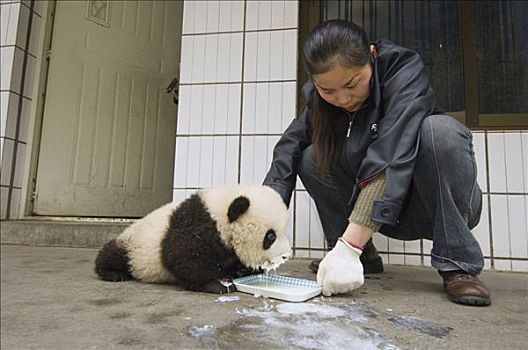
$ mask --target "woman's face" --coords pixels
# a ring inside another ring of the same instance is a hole
[[[344,109],[349,112],[353,112],[359,109],[363,102],[368,98],[369,92],[369,84],[372,73],[372,69],[369,63],[362,66],[356,66],[349,68],[345,68],[337,64],[328,71],[324,73],[313,75],[312,79],[316,88],[323,99],[330,104]]]

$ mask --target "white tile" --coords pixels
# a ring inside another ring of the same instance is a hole
[[[385,236],[379,233],[374,233],[372,240],[374,245],[378,251],[379,252],[387,252],[388,250],[388,238]]]
[[[528,258],[528,220],[527,195],[508,195],[509,220],[510,234],[511,256],[518,258]]]
[[[214,124],[214,134],[223,134],[227,133],[228,120],[229,100],[229,85],[224,84],[220,84],[215,86],[215,95],[216,93],[214,104],[210,102],[214,107],[214,119],[210,119],[210,122]]]
[[[220,1],[219,6],[219,19],[218,30],[219,32],[232,31],[232,10],[233,2],[231,1]]]
[[[403,254],[388,254],[388,260],[389,264],[400,265],[404,265],[405,263],[405,258]]]
[[[521,132],[522,144],[522,158],[523,166],[524,188],[523,192],[528,194],[528,133],[527,131],[523,131]]]
[[[295,188],[299,190],[305,190],[305,187],[301,180],[299,176],[297,176],[296,186]]]
[[[298,25],[298,1],[296,0],[286,0],[285,3],[284,11],[285,15],[284,23],[284,27],[290,28],[299,26]]]
[[[267,136],[267,168],[269,169],[270,166],[273,159],[273,151],[275,146],[279,139],[279,136]]]
[[[258,47],[257,32],[252,32],[250,33],[246,33],[245,55],[244,62],[244,81],[255,81],[257,74],[257,53]]]
[[[414,240],[410,241],[405,241],[404,244],[404,249],[405,253],[421,253],[421,245],[420,240]]]
[[[213,138],[209,136],[201,137],[200,152],[199,172],[199,187],[203,188],[206,187],[210,187],[212,183],[213,165]]]
[[[226,137],[218,136],[213,138],[213,150],[212,165],[213,163],[212,181],[211,186],[220,186],[225,184],[226,162],[226,150],[227,142]]]
[[[12,45],[16,45],[16,39],[17,31],[20,9],[20,3],[3,4],[0,13],[1,17],[0,28],[0,46]]]
[[[404,261],[405,265],[417,266],[421,266],[422,264],[422,260],[421,256],[413,255],[405,255],[404,257]]]
[[[485,257],[484,262],[484,266],[483,270],[487,270],[488,271],[492,270],[491,263],[491,259],[486,259]]]
[[[255,133],[256,104],[257,94],[257,84],[253,83],[244,84],[244,89],[243,96],[244,100],[242,108],[242,129],[243,133]]]
[[[255,137],[245,136],[241,138],[241,154],[240,177],[240,184],[249,184],[253,183],[254,171],[254,159]]]
[[[296,118],[296,101],[297,95],[296,86],[297,86],[295,82],[283,82],[283,87],[282,94],[283,92],[282,101],[283,99],[282,106],[283,110],[282,111],[282,124],[278,132],[281,133],[290,125],[292,119]]]
[[[270,117],[269,112],[269,106],[270,100],[269,96],[270,84],[268,83],[257,83],[256,86],[256,96],[255,107],[256,105],[255,114],[255,127],[254,131],[257,133],[268,133],[268,120]]]
[[[235,34],[230,34],[230,40],[229,63],[229,73],[228,78],[230,82],[240,82],[242,79],[242,70],[243,40],[243,36],[240,32]]]
[[[293,237],[294,237],[293,233],[294,233],[293,229],[294,215],[294,211],[292,210],[293,206],[290,206],[288,213],[289,217],[287,225],[285,229],[285,233],[290,244],[293,249],[294,244],[294,240]]]
[[[489,132],[488,135],[488,157],[489,155],[488,163],[489,169],[490,191],[493,192],[507,192],[506,183],[506,169],[504,151],[504,136],[502,132],[498,133]]]
[[[491,195],[492,228],[493,248],[494,249],[493,253],[495,257],[505,258],[510,256],[511,249],[510,244],[508,205],[507,196],[503,195]]]
[[[269,29],[271,28],[272,6],[271,1],[267,0],[259,0],[258,5],[258,29],[260,30]]]
[[[18,15],[18,21],[16,39],[16,45],[23,50],[27,50],[26,45],[28,30],[29,18],[30,11],[28,7],[24,6],[20,6],[20,11]]]
[[[424,256],[423,260],[424,262],[423,261],[423,266],[432,266],[431,264],[431,260],[430,256]]]
[[[500,271],[511,271],[512,269],[512,267],[511,260],[503,259],[496,259],[495,258],[494,263],[495,270]]]
[[[8,217],[6,217],[7,211],[7,205],[9,189],[6,187],[0,187],[0,220],[4,220]]]
[[[189,132],[190,119],[191,105],[192,102],[191,97],[192,87],[189,85],[180,85],[179,90],[178,118],[177,130],[177,134],[188,134]]]
[[[292,54],[292,47],[288,48],[284,46],[284,31],[271,31],[270,34],[270,57],[269,80],[281,80],[284,75],[283,70],[284,56]]]
[[[13,186],[16,187],[22,188],[23,182],[22,184],[24,174],[26,155],[27,146],[24,144],[19,142],[17,148],[17,156],[15,168],[15,172],[13,182]]]
[[[182,36],[181,47],[180,72],[180,80],[182,84],[192,82],[193,60],[193,56],[194,36]]]
[[[4,186],[11,186],[11,176],[13,159],[14,145],[14,141],[9,139],[3,139],[2,167],[0,174],[0,184]]]
[[[511,262],[512,266],[512,271],[521,272],[528,272],[528,261],[525,260],[523,261],[512,260]]]
[[[250,1],[246,1],[246,30],[255,30],[258,28],[259,10],[259,1],[255,0],[248,0]]]
[[[206,29],[207,33],[215,33],[219,31],[219,14],[220,6],[219,1],[215,0],[208,0],[207,3],[207,22]]]
[[[207,5],[208,1],[197,1],[195,5],[194,14],[194,28],[193,32],[196,33],[205,33],[207,28],[207,14],[208,16]]]
[[[310,257],[309,252],[309,250],[296,250],[295,253],[295,257],[296,259],[300,259],[309,258]]]
[[[256,81],[270,80],[270,64],[271,42],[271,32],[267,31],[263,32],[257,32],[257,58]]]
[[[174,189],[173,192],[172,202],[179,203],[183,202],[188,197],[186,193],[186,190],[178,189]]]
[[[482,250],[484,256],[491,256],[490,245],[489,221],[488,196],[484,195],[482,199],[483,200],[482,205],[482,210],[480,220],[478,225],[474,228],[473,228],[472,232],[474,236],[478,242]]]
[[[216,73],[216,82],[228,82],[230,75],[229,76],[230,58],[231,34],[219,34],[218,37],[217,55],[216,57],[217,61],[215,65],[217,66]]]
[[[205,35],[198,35],[194,37],[193,51],[192,58],[192,82],[197,83],[204,81],[205,67]]]
[[[244,22],[244,1],[232,1],[231,16],[231,31],[241,31],[243,30]]]
[[[1,72],[0,79],[0,90],[11,90],[11,83],[13,72],[13,62],[15,55],[15,47],[0,47],[0,58],[1,69],[0,74]]]
[[[430,255],[433,245],[431,240],[424,239],[422,240],[423,254],[426,255]]]
[[[174,177],[174,182],[173,186],[176,188],[183,188],[187,186],[187,169],[189,165],[188,160],[189,160],[188,155],[189,150],[188,146],[189,142],[189,138],[185,137],[177,137],[176,142],[175,156]]]
[[[290,54],[284,54],[283,69],[283,79],[288,80],[296,80],[297,74],[297,50],[291,48],[297,48],[297,30],[288,30],[284,31],[283,52],[286,53],[292,53]]]
[[[9,106],[10,92],[6,91],[2,91],[1,93],[0,91],[0,137],[5,137],[6,135],[6,128],[10,113],[8,108]]]
[[[217,82],[217,71],[224,68],[220,66],[217,66],[218,62],[219,54],[218,44],[219,34],[211,34],[206,36],[205,51],[205,63],[204,82]]]
[[[404,241],[399,240],[391,238],[389,238],[388,243],[389,243],[388,247],[390,252],[404,253],[405,252],[404,245]]]
[[[273,29],[277,29],[284,28],[285,16],[285,5],[284,1],[272,1],[271,8],[271,26],[269,26]]]
[[[326,248],[324,233],[320,219],[314,202],[310,197],[310,248]]]
[[[266,117],[268,120],[266,133],[273,133],[277,134],[282,133],[283,101],[283,89],[284,83],[270,83],[269,94],[269,103],[268,114]]]
[[[268,151],[267,142],[267,136],[255,136],[255,145],[253,157],[253,164],[254,170],[252,182],[254,184],[259,184],[263,181],[268,169],[267,158],[267,149]]]
[[[225,159],[226,157],[226,163],[225,184],[227,185],[234,184],[238,183],[239,165],[238,167],[239,157],[239,136],[228,136],[227,139]]]
[[[1,136],[4,136],[15,140],[16,131],[16,127],[18,120],[18,113],[20,98],[19,96],[13,93],[9,92],[2,92],[3,95],[7,95],[8,100],[5,106],[6,110],[6,115],[5,126],[3,127]],[[4,122],[4,115],[2,119]]]
[[[242,156],[240,168],[241,174],[240,182],[246,184],[254,184],[262,183],[267,171],[266,157],[267,149],[267,140],[265,136],[246,136],[242,138]]]
[[[194,31],[195,12],[196,2],[194,1],[184,1],[183,16],[183,27],[182,34],[186,34],[193,33]]]
[[[475,155],[475,159],[477,164],[477,180],[479,185],[483,192],[487,192],[487,185],[486,162],[485,137],[485,132],[473,132],[473,147]]]
[[[520,193],[524,191],[523,166],[522,144],[522,140],[520,132],[506,132],[504,135],[504,144],[506,168],[506,186],[509,193],[513,192]]]
[[[241,109],[241,84],[230,84],[228,92],[229,93],[228,100],[228,114],[227,133],[234,134],[238,134],[240,131]]]
[[[200,170],[198,165],[200,164],[201,144],[201,137],[189,137],[188,140],[187,165],[186,186],[184,187],[199,187],[199,178]]]
[[[203,110],[203,95],[204,85],[191,85],[191,106],[190,113],[189,134],[197,134],[201,133],[202,128]]]
[[[305,248],[309,246],[310,224],[310,198],[307,192],[298,192],[296,196],[296,219],[295,246],[296,248],[301,247]]]
[[[203,102],[202,123],[201,134],[210,134],[214,133],[214,121],[216,117],[216,85],[204,85],[203,90]]]

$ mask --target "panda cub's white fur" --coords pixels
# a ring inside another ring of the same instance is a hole
[[[188,289],[218,292],[225,292],[217,283],[218,279],[234,278],[242,269],[267,269],[275,267],[290,258],[291,248],[284,231],[288,220],[287,209],[279,194],[267,186],[230,186],[202,190],[180,203],[170,203],[157,209],[128,227],[117,237],[102,248],[96,260],[96,273],[103,279],[113,281],[132,279],[154,283],[177,283]]]

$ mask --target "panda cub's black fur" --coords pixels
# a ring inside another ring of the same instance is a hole
[[[204,190],[197,193],[179,204],[171,203],[156,210],[133,224],[117,237],[106,244],[100,251],[96,259],[95,272],[105,281],[121,281],[133,279],[156,283],[173,283],[189,290],[219,293],[230,292],[228,284],[220,282],[251,273],[262,268],[268,268],[285,261],[290,256],[290,246],[284,234],[284,230],[287,220],[287,210],[279,195],[266,186],[237,186],[233,187]]]

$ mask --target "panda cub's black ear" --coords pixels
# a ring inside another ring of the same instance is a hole
[[[240,196],[233,200],[233,201],[230,205],[228,211],[228,219],[230,223],[236,220],[243,214],[247,211],[250,205],[250,203],[249,199],[243,196]]]

